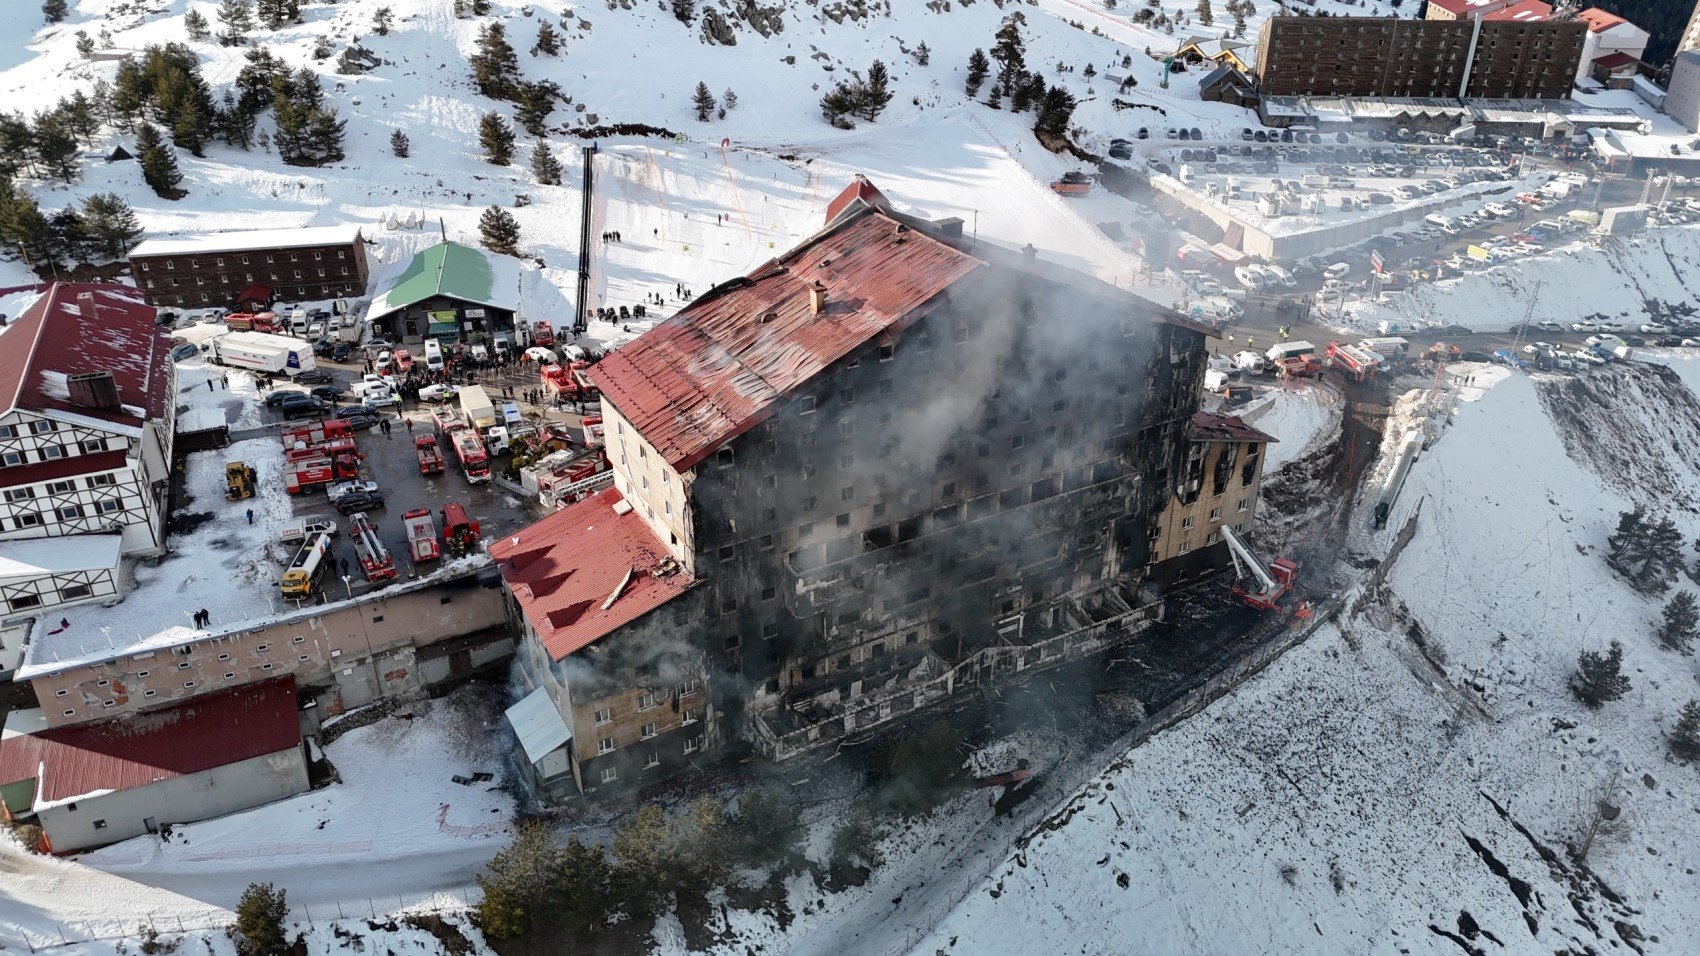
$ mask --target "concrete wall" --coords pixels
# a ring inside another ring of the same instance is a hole
[[[306,761],[301,747],[297,747],[137,788],[71,802],[40,811],[37,818],[51,841],[53,850],[59,853],[108,844],[147,833],[150,817],[155,826],[198,821],[229,814],[305,792],[309,788]]]
[[[418,649],[465,635],[506,627],[507,617],[499,579],[482,582],[483,571],[414,588],[389,588],[359,602],[289,615],[273,623],[217,635],[175,648],[130,655],[30,679],[48,725],[61,726],[168,705],[197,695],[292,673],[303,690],[320,690],[320,701],[330,714],[386,696],[417,692],[425,685],[415,661]]]
[[[1700,53],[1683,52],[1675,59],[1663,107],[1665,113],[1691,131],[1700,131]],[[1700,14],[1699,6],[1696,14]]]

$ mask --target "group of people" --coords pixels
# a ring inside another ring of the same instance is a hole
[[[640,319],[647,317],[647,307],[640,304],[631,306],[622,305],[617,307],[598,307],[594,309],[594,314],[598,319],[612,323],[630,320],[636,318]]]
[[[617,243],[622,242],[621,233],[617,231],[605,231],[602,235],[602,241],[605,243]]]

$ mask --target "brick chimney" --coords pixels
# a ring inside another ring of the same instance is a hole
[[[89,320],[94,320],[96,316],[93,293],[85,291],[78,294],[77,299],[78,309],[82,317]]]
[[[810,304],[811,312],[815,315],[822,315],[827,309],[827,287],[817,279],[809,286]]]

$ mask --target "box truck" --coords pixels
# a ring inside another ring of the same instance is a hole
[[[280,374],[292,377],[316,367],[312,343],[267,333],[237,331],[207,340],[209,355],[213,361],[224,365],[272,374]]]

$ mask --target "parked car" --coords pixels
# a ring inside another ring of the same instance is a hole
[[[326,358],[331,357],[337,344],[326,338],[319,338],[314,342],[313,346],[314,356],[321,358]]]
[[[333,507],[344,515],[384,507],[384,496],[378,492],[357,491],[332,500]]]
[[[284,403],[279,410],[285,418],[294,419],[312,417],[322,417],[331,410],[330,405],[322,400],[306,395],[301,395],[301,401]]]
[[[526,357],[532,361],[542,364],[559,364],[559,358],[552,349],[541,346],[530,346],[525,351]]]
[[[419,398],[423,401],[445,401],[454,397],[458,392],[458,387],[448,383],[440,383],[427,386],[419,390]]]
[[[357,412],[353,414],[343,415],[339,413],[338,417],[354,430],[365,430],[374,427],[379,422],[379,417],[363,412]]]
[[[340,401],[345,394],[340,387],[333,385],[320,385],[311,389],[309,393],[313,397],[332,402]]]
[[[287,402],[299,401],[308,397],[305,393],[299,391],[279,389],[266,396],[263,402],[264,406],[269,409],[277,409]]]
[[[362,415],[378,419],[383,417],[382,410],[375,406],[362,404],[343,408],[336,411],[334,417],[341,419],[347,419]]]
[[[335,345],[331,352],[331,356],[332,361],[340,363],[345,362],[350,358],[353,350],[349,344],[345,343]]]
[[[375,481],[367,480],[352,480],[335,483],[327,487],[327,495],[333,502],[350,494],[358,493],[379,494],[379,486]]]
[[[192,343],[182,343],[172,348],[170,355],[173,361],[181,362],[188,359],[197,357],[201,354],[198,346]]]
[[[311,369],[295,375],[293,379],[296,383],[309,385],[328,383],[332,381],[332,376],[328,371],[320,369]]]
[[[1560,332],[1564,329],[1559,322],[1548,320],[1533,323],[1533,328],[1546,332]]]
[[[1641,332],[1647,334],[1656,334],[1660,335],[1667,334],[1671,331],[1670,327],[1666,325],[1658,323],[1644,323],[1639,328]]]
[[[1599,325],[1595,322],[1591,320],[1582,320],[1571,323],[1570,327],[1573,332],[1595,332],[1599,331]]]

